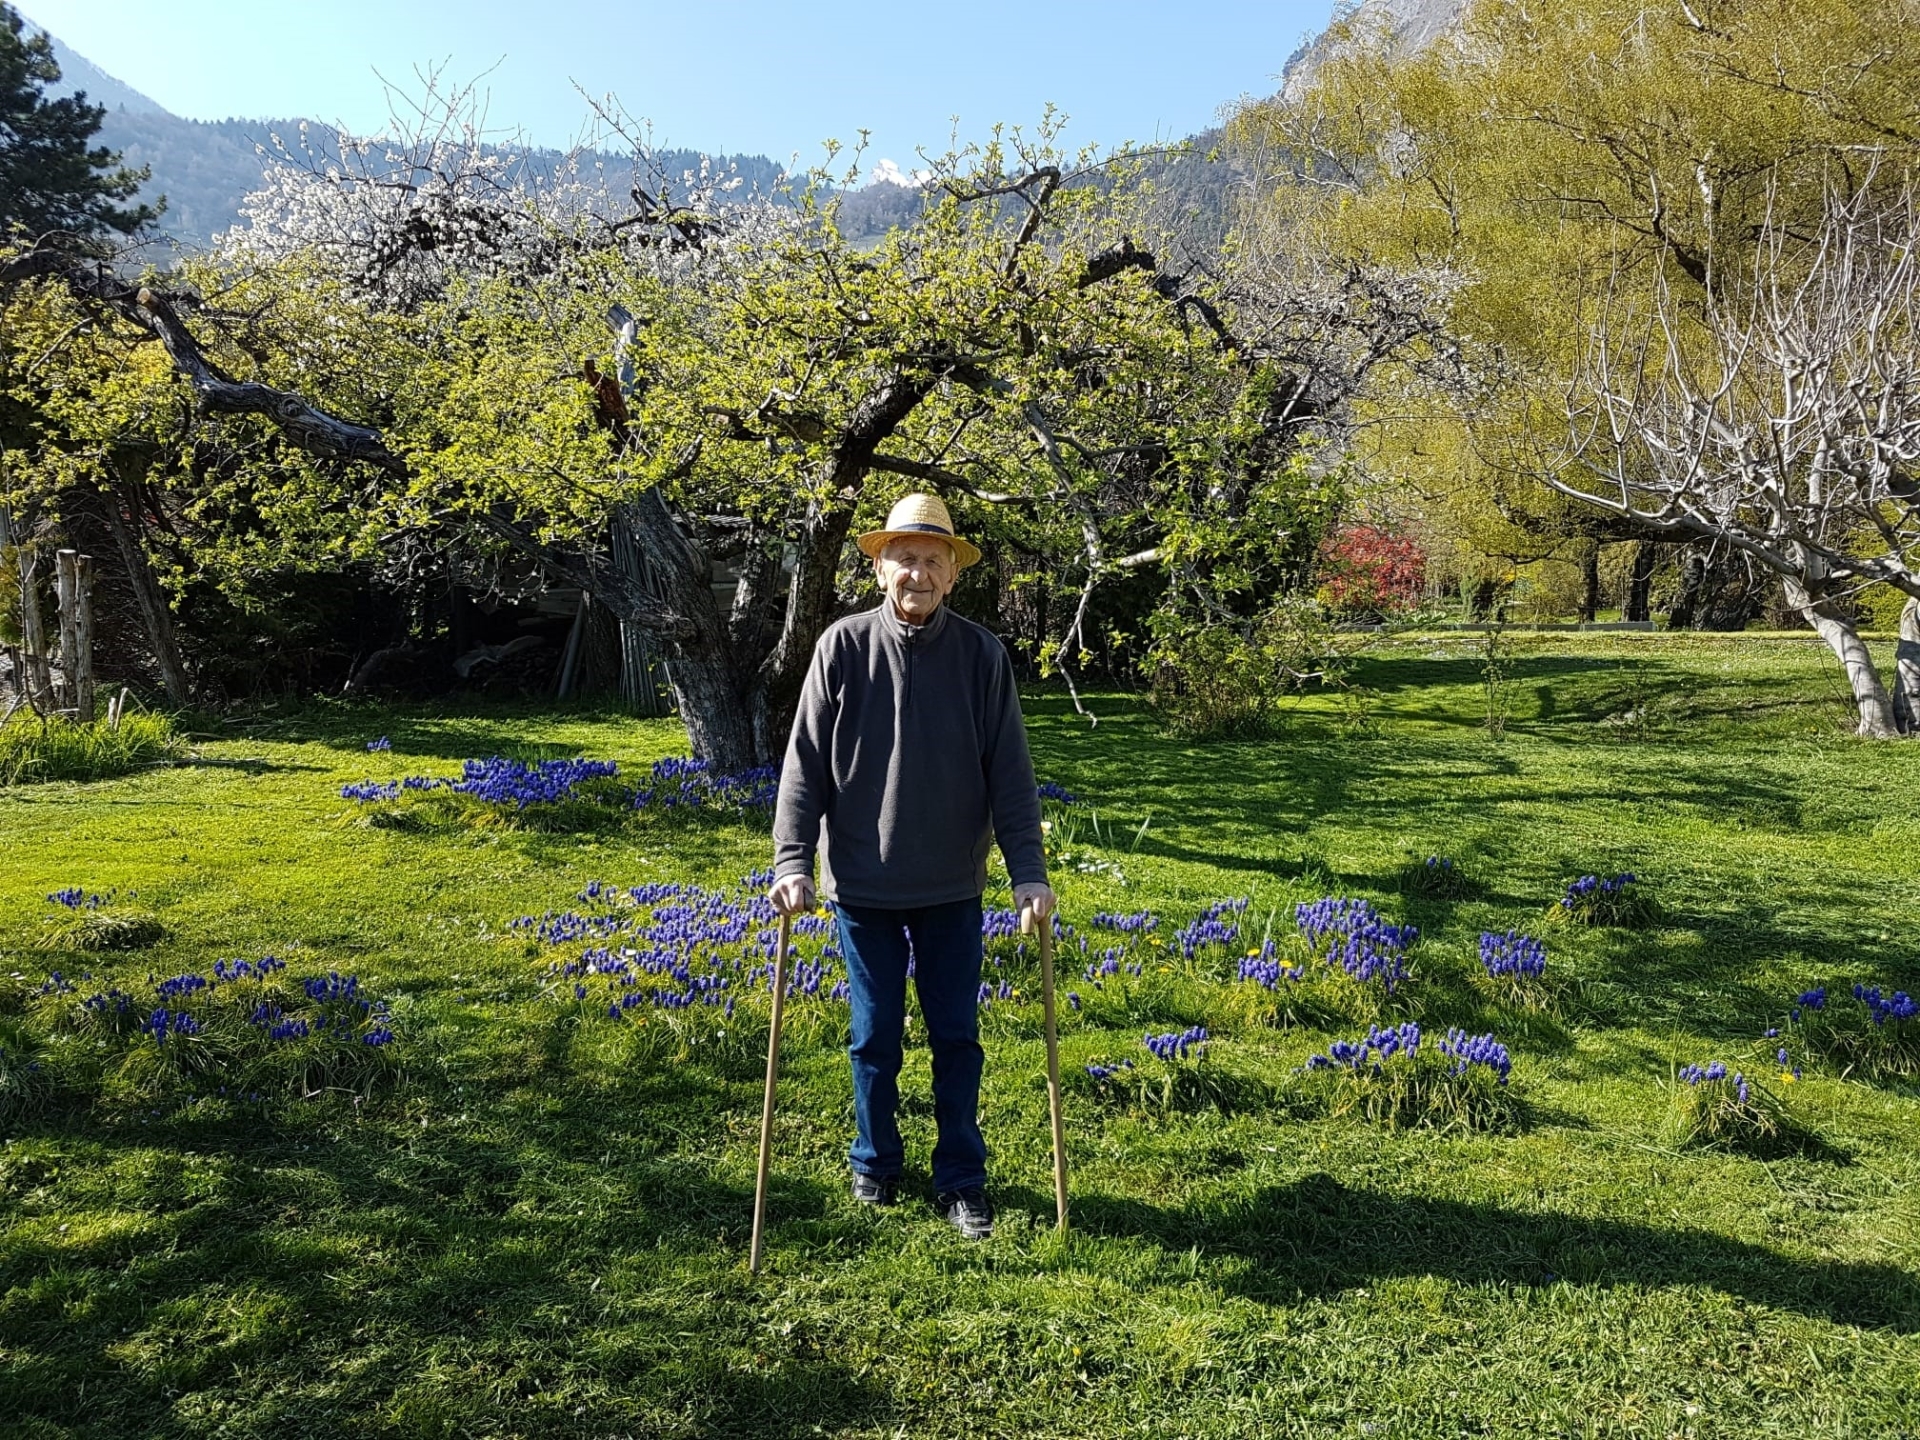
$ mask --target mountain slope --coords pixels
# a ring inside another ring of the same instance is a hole
[[[1376,17],[1385,23],[1400,51],[1420,50],[1444,35],[1458,20],[1470,0],[1363,0],[1338,7],[1336,18]],[[1296,51],[1283,69],[1283,94],[1298,95],[1310,81],[1314,72],[1329,53],[1330,39],[1325,32]]]
[[[49,93],[58,98],[84,92],[91,103],[105,105],[110,112],[125,110],[131,113],[166,115],[164,107],[138,91],[114,78],[53,36],[53,55],[62,72],[61,80],[49,88]],[[24,17],[30,30],[42,30],[28,15]]]
[[[63,76],[49,91],[58,97],[84,92],[90,102],[107,106],[97,142],[121,153],[127,166],[150,169],[150,177],[139,198],[153,204],[163,195],[167,203],[158,230],[186,249],[205,249],[219,233],[241,223],[240,206],[247,194],[259,188],[267,165],[259,150],[271,147],[274,134],[294,140],[300,120],[248,120],[194,121],[174,115],[152,99],[105,72],[55,37],[52,43]],[[766,156],[713,156],[719,166],[732,166],[742,179],[744,191],[770,191],[781,169]],[[667,150],[654,157],[670,175],[697,168],[703,156],[694,150]],[[606,154],[589,157],[606,163],[609,173],[618,173],[630,156]],[[315,141],[333,134],[329,125],[312,126]],[[28,17],[29,29],[43,29]]]

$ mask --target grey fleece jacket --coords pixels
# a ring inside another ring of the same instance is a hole
[[[824,897],[852,905],[904,910],[966,899],[984,892],[988,849],[996,836],[1014,884],[1046,882],[1038,797],[1010,659],[997,637],[941,605],[923,625],[907,624],[885,603],[830,626],[815,647],[782,769],[774,826],[776,878],[812,874],[816,845],[820,856],[820,890]]]

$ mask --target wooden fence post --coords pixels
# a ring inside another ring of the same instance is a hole
[[[81,722],[91,724],[95,719],[95,679],[93,665],[93,619],[91,605],[91,593],[94,581],[94,559],[89,555],[81,554],[74,559],[73,607],[76,648],[69,665],[74,700]]]
[[[79,714],[77,694],[79,667],[77,661],[80,649],[77,624],[78,592],[77,551],[62,549],[56,553],[56,585],[62,682],[59,687],[60,708],[74,710],[77,719],[84,720],[92,717]]]
[[[43,717],[57,707],[58,700],[53,687],[37,584],[38,547],[30,543],[18,547],[24,683],[30,704]]]

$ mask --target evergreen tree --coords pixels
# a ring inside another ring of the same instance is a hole
[[[143,204],[128,206],[115,203],[133,198],[149,173],[124,167],[117,152],[88,145],[105,119],[105,107],[87,103],[84,94],[49,99],[45,88],[61,79],[50,38],[44,31],[26,37],[22,15],[10,5],[0,2],[0,238],[23,234],[28,240],[56,230],[92,236],[107,232],[130,234],[158,216],[158,209]]]

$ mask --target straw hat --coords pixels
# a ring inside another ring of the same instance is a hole
[[[929,534],[937,535],[949,540],[954,550],[957,569],[963,569],[979,561],[982,554],[973,544],[956,534],[948,509],[938,496],[914,492],[902,498],[891,508],[884,528],[860,534],[857,539],[858,548],[867,556],[877,558],[882,548],[892,539]]]

